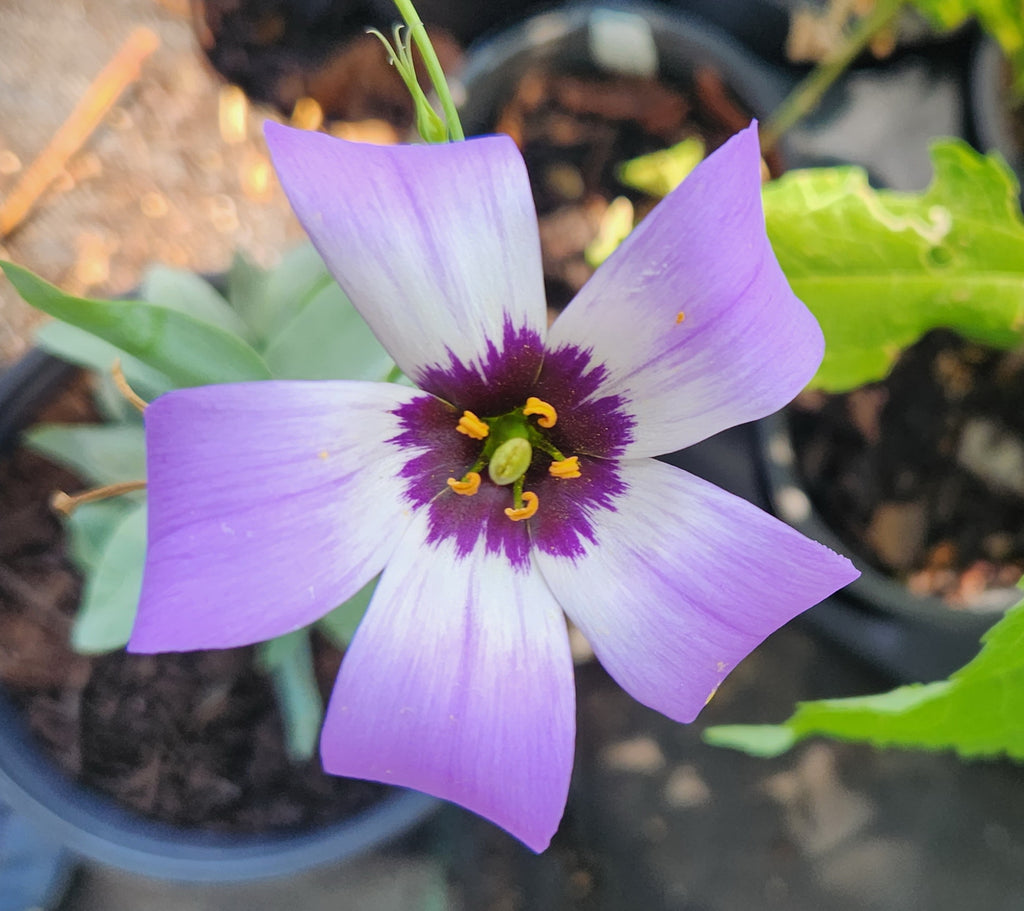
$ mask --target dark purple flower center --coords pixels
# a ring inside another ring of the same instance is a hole
[[[539,335],[529,330],[517,330],[506,324],[501,346],[490,345],[482,366],[464,363],[449,351],[449,365],[429,367],[419,379],[419,385],[438,398],[417,400],[397,409],[402,431],[391,441],[414,451],[401,473],[407,481],[406,495],[412,505],[429,509],[430,541],[452,540],[460,557],[470,553],[482,537],[489,553],[504,553],[515,566],[528,566],[530,546],[571,559],[583,554],[585,542],[595,542],[594,514],[601,509],[614,509],[614,501],[624,490],[617,461],[632,438],[634,422],[621,395],[600,395],[607,371],[603,364],[592,364],[590,352],[570,345],[546,353]],[[484,470],[478,491],[470,496],[456,494],[448,484],[449,478],[463,479],[500,440],[488,443],[455,430],[465,410],[500,428],[508,415],[522,415],[523,406],[532,396],[554,407],[558,418],[551,428],[537,428],[537,417],[530,417],[534,445],[532,459],[518,485],[538,498],[537,512],[524,521],[512,521],[505,510],[516,505],[511,487],[492,482]],[[564,478],[551,476],[552,452],[579,459],[580,478]]]

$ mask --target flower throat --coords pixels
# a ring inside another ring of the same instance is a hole
[[[449,478],[447,484],[457,495],[472,496],[478,492],[482,480],[480,472],[486,467],[490,481],[499,486],[512,485],[513,506],[505,509],[505,515],[514,522],[528,519],[537,512],[539,505],[537,494],[523,489],[525,475],[533,463],[535,451],[550,456],[549,473],[556,478],[566,480],[581,477],[577,456],[565,457],[550,441],[544,432],[555,426],[558,414],[551,405],[535,397],[529,397],[524,405],[492,418],[481,418],[469,411],[464,411],[455,428],[458,433],[484,442],[478,459],[461,479]]]

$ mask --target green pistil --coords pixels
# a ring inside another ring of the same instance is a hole
[[[514,436],[499,445],[495,450],[488,464],[488,475],[496,485],[502,486],[520,481],[532,462],[533,449],[527,438],[519,436]]]
[[[547,438],[541,429],[523,413],[523,407],[519,407],[507,413],[493,418],[482,418],[489,431],[478,460],[469,471],[479,472],[486,466],[492,483],[503,486],[512,484],[516,508],[522,508],[522,495],[523,478],[532,463],[535,449],[543,452],[554,460],[562,461],[565,457]]]
[[[521,476],[513,482],[513,505],[515,509],[522,509],[524,506],[523,496],[524,478],[525,477]]]

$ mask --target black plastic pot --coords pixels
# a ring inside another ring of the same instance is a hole
[[[1024,126],[1013,127],[1012,118],[1015,114],[1024,124],[1024,105],[1019,105],[1014,113],[1010,87],[1011,76],[1009,66],[999,45],[992,38],[985,38],[977,42],[971,59],[969,92],[974,144],[981,151],[999,151],[1024,184],[1024,145],[1021,138],[1024,133]]]
[[[669,83],[688,84],[696,68],[712,66],[735,96],[755,117],[765,118],[786,95],[793,77],[763,61],[728,36],[698,17],[647,3],[573,3],[537,15],[472,48],[459,79],[464,98],[459,111],[467,135],[493,130],[499,111],[505,106],[521,76],[530,67],[557,62],[558,69],[592,71],[598,74],[657,76]]]
[[[362,855],[406,833],[438,809],[440,801],[417,792],[395,789],[375,806],[352,817],[318,829],[255,835],[222,834],[160,824],[126,809],[108,797],[92,791],[67,778],[37,745],[15,704],[0,689],[0,799],[29,820],[42,832],[86,858],[131,872],[157,878],[197,882],[232,882],[284,875]],[[54,398],[75,374],[76,368],[36,350],[0,377],[0,452],[14,447],[19,430],[29,424],[40,407]]]
[[[912,594],[907,588],[854,555],[816,511],[794,468],[794,455],[784,411],[756,423],[754,438],[768,504],[776,515],[811,538],[851,558],[862,574],[836,597],[805,614],[807,621],[828,636],[897,678],[908,681],[929,681],[941,679],[968,662],[977,653],[981,636],[1003,614],[995,612],[979,613],[952,608],[939,598]]]

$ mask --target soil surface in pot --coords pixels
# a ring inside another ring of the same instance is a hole
[[[622,183],[617,174],[620,165],[636,157],[668,147],[690,137],[701,137],[709,153],[751,122],[752,115],[738,101],[716,70],[708,66],[696,69],[687,85],[654,78],[601,74],[586,68],[565,71],[539,66],[523,73],[492,128],[510,135],[522,151],[530,178],[538,214],[548,305],[561,310],[594,272],[584,253],[597,236],[610,202],[621,195],[632,201],[638,219],[648,212],[658,201]]]
[[[913,593],[942,597],[952,607],[983,611],[1003,609],[1020,599],[1014,585],[1024,571],[1024,351],[1000,352],[964,340],[950,332],[935,331],[902,354],[888,378],[843,395],[803,394],[790,409],[790,426],[799,471],[816,508],[850,548],[880,570],[902,579]]]
[[[23,711],[28,725],[50,757],[67,775],[147,816],[173,824],[235,832],[259,832],[325,825],[365,809],[387,791],[381,785],[324,775],[317,757],[300,765],[289,760],[284,748],[281,723],[269,679],[255,667],[253,648],[166,655],[130,655],[123,651],[99,657],[78,656],[67,644],[70,625],[81,590],[81,580],[66,556],[62,527],[46,505],[53,490],[79,491],[83,485],[72,475],[23,448],[0,463],[0,681]],[[39,418],[44,421],[95,420],[86,386],[81,380]],[[341,653],[321,641],[317,649],[318,677],[326,695],[340,664]]]

